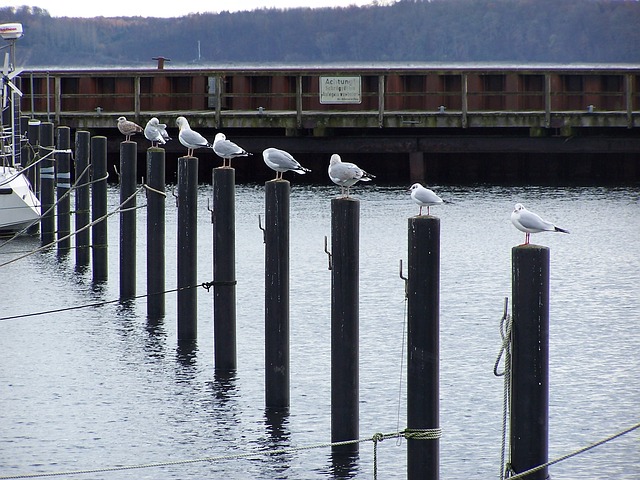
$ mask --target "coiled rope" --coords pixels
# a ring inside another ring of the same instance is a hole
[[[511,380],[511,361],[512,319],[508,312],[508,297],[505,297],[504,310],[500,323],[500,332],[502,340],[501,348],[494,366],[494,376],[504,376],[503,389],[503,406],[502,429],[500,475],[501,480],[505,479],[505,461],[507,446],[508,424],[508,418],[510,402]],[[499,364],[504,354],[504,370],[499,372]]]

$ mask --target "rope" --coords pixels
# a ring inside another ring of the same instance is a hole
[[[494,376],[504,376],[503,397],[502,437],[501,448],[500,479],[505,479],[505,460],[507,445],[508,423],[508,417],[510,401],[511,381],[511,343],[512,321],[511,317],[508,313],[508,297],[505,297],[504,311],[503,316],[500,322],[500,332],[502,340],[501,348],[494,366]],[[504,353],[504,368],[503,372],[498,372],[499,363]]]
[[[62,472],[58,472],[27,474],[23,474],[4,476],[0,476],[0,480],[20,479],[50,477],[78,475],[113,472],[140,469],[192,464],[199,463],[252,458],[263,456],[280,455],[320,448],[353,445],[371,441],[374,445],[374,480],[376,479],[377,471],[377,444],[385,439],[395,438],[399,436],[403,436],[409,433],[406,429],[404,432],[385,433],[377,433],[370,437],[344,441],[323,443],[305,446],[277,449],[273,450],[269,449],[233,454],[201,458],[131,465],[124,465],[120,466]]]
[[[544,464],[535,467],[525,471],[509,477],[510,480],[519,479],[538,471],[588,451],[620,437],[640,428],[640,423],[638,423],[606,438],[570,453],[557,458]]]
[[[58,313],[80,309],[97,307],[120,302],[122,299],[116,299],[112,300],[108,300],[87,304],[61,308],[12,316],[0,317],[0,321],[12,320],[22,318]],[[202,283],[193,285],[166,290],[162,292],[157,292],[137,295],[126,300],[134,300],[163,294],[176,292],[195,288],[202,287],[208,290],[207,285],[209,283]]]
[[[70,238],[80,232],[108,218],[121,211],[123,206],[138,194],[144,187],[140,187],[131,195],[120,204],[117,208],[110,212],[84,226],[74,232],[71,233],[48,244],[42,246],[26,254],[0,264],[0,268],[22,259],[39,252],[47,249],[54,245]]]

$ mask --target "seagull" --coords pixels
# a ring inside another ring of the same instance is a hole
[[[275,148],[268,148],[263,151],[263,158],[266,165],[273,170],[276,171],[276,175],[275,180],[282,180],[283,173],[290,170],[300,174],[304,174],[311,171],[311,170],[301,166],[292,155],[285,151]]]
[[[207,139],[197,132],[191,129],[186,117],[181,116],[176,119],[176,123],[179,129],[179,134],[178,136],[180,143],[188,149],[187,156],[194,156],[193,153],[195,149],[204,147],[213,148],[213,146]]]
[[[125,141],[130,141],[131,136],[137,133],[142,133],[143,131],[142,127],[131,121],[127,120],[125,116],[120,116],[117,120],[117,126],[119,130],[125,137]]]
[[[427,215],[430,215],[430,206],[436,205],[444,203],[442,199],[430,189],[426,188],[419,183],[414,183],[410,188],[411,193],[411,197],[414,202],[420,206],[419,215],[422,216],[422,207],[427,205]]]
[[[214,152],[223,159],[223,167],[227,166],[231,168],[231,159],[237,157],[252,155],[251,154],[230,140],[227,140],[225,134],[221,133],[217,133],[214,139],[213,148]]]
[[[511,220],[514,226],[519,230],[526,233],[524,246],[525,245],[529,244],[530,236],[531,233],[537,233],[545,231],[552,231],[564,233],[570,233],[566,230],[558,227],[552,223],[545,220],[536,214],[527,210],[522,204],[518,203],[511,214]]]
[[[165,144],[169,140],[171,140],[166,130],[166,124],[160,123],[157,117],[152,117],[147,123],[144,129],[144,134],[147,139],[151,141],[152,147],[156,147],[159,144]]]
[[[353,163],[347,162],[342,162],[340,155],[336,154],[333,154],[330,159],[330,164],[328,168],[328,173],[331,180],[333,182],[341,187],[341,192],[344,198],[349,198],[349,188],[359,181],[369,181],[376,177],[366,172]],[[345,193],[345,186],[346,188],[346,196]]]

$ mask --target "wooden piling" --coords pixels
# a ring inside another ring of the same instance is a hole
[[[546,247],[531,244],[514,247],[512,251],[512,362],[510,436],[510,451],[511,467],[515,473],[520,473],[539,465],[545,464],[548,460],[548,426],[549,382],[549,269],[550,250]],[[548,469],[544,468],[523,477],[527,480],[544,480],[548,478]]]
[[[91,195],[92,225],[91,229],[92,245],[93,281],[98,282],[106,281],[108,277],[108,236],[107,221],[106,217],[107,213],[107,138],[103,136],[95,136],[91,138],[91,154],[92,176]]]
[[[91,173],[89,169],[90,155],[90,132],[86,131],[77,131],[75,142],[75,181],[76,185],[75,196],[75,243],[76,267],[81,269],[89,265],[90,259],[90,230],[87,226],[90,222],[90,185],[89,185]]]
[[[177,304],[178,341],[184,341],[197,340],[197,202],[198,176],[198,158],[185,156],[178,159],[178,178],[177,257],[177,278],[178,284]]]
[[[121,207],[120,214],[120,269],[119,273],[120,283],[120,300],[132,299],[136,293],[136,217],[137,213],[136,208],[137,202],[134,194],[137,187],[137,142],[120,142],[120,203]]]
[[[28,121],[27,130],[27,134],[30,146],[25,146],[26,154],[26,158],[23,154],[22,161],[27,161],[27,166],[33,164],[36,160],[37,155],[35,150],[39,150],[39,141],[40,135],[39,131],[41,122],[38,120],[32,119]],[[40,177],[40,170],[41,166],[39,163],[28,169],[26,175],[32,186],[34,192],[39,199],[41,198]],[[39,230],[39,221],[27,228],[27,234],[32,235],[36,235]]]
[[[408,221],[408,343],[407,386],[407,432],[418,434],[439,430],[439,291],[440,269],[440,218],[429,216],[413,216]],[[439,479],[439,440],[408,437],[407,444],[408,457],[407,470],[409,480],[428,478],[434,480]]]
[[[150,187],[147,191],[147,302],[147,314],[150,319],[158,319],[164,316],[165,311],[165,214],[166,198],[164,194],[165,190],[165,149],[156,147],[147,149],[147,164],[146,183]]]
[[[336,198],[331,201],[331,344],[331,442],[339,442],[357,439],[359,435],[359,227],[360,201],[352,198]],[[348,453],[358,451],[358,443],[333,447],[333,453]]]
[[[265,183],[265,264],[265,364],[266,408],[275,409],[287,409],[290,405],[290,392],[289,311],[289,288],[290,254],[289,239],[290,183],[285,180],[272,180]]]
[[[42,213],[41,222],[41,241],[42,245],[48,245],[55,242],[55,162],[54,154],[52,152],[54,148],[54,127],[53,123],[43,121],[40,125],[39,139],[40,137],[39,158],[47,158],[41,162],[40,176],[41,190],[41,209]]]
[[[235,264],[235,170],[231,168],[215,168],[212,173],[213,205],[211,216],[213,228],[213,265],[214,297],[213,307],[214,335],[214,365],[216,371],[233,371],[237,368],[236,353],[236,287]]]
[[[68,193],[71,188],[70,153],[55,153],[56,173],[57,222],[57,245],[59,254],[66,254],[70,251],[71,243],[70,233],[71,231],[70,206],[70,196]],[[71,144],[69,127],[58,127],[57,132],[57,150],[70,150]]]

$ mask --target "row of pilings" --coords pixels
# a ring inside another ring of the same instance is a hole
[[[77,266],[86,267],[91,262],[94,281],[107,281],[107,137],[91,137],[87,131],[76,131],[74,185],[71,181],[69,128],[59,127],[55,146],[53,123],[34,124],[28,127],[29,143],[40,147],[26,151],[26,163],[32,163],[37,155],[44,159],[35,182],[39,187],[43,215],[39,224],[42,245],[56,245],[60,253],[71,250],[70,238],[74,236]],[[407,474],[409,479],[439,479],[439,397],[440,219],[432,216],[415,216],[408,219],[408,275],[406,281],[408,328],[407,392]],[[513,307],[509,472],[523,472],[548,462],[548,432],[549,249],[545,247],[522,245],[512,249],[512,285]],[[360,200],[342,197],[331,200],[331,367],[331,435],[333,457],[340,462],[357,454],[359,433],[359,252]],[[144,188],[147,195],[147,309],[149,318],[161,318],[165,312],[165,151],[155,146],[147,150],[146,184],[138,188],[136,166],[136,142],[124,141],[120,150],[120,300],[129,301],[136,297],[136,194]],[[265,183],[265,406],[268,411],[288,412],[290,404],[289,319],[289,238],[290,184],[285,180],[272,180]],[[235,174],[233,167],[218,167],[212,171],[213,279],[214,360],[216,372],[226,373],[236,371]],[[195,342],[197,335],[197,214],[198,158],[186,156],[178,159],[177,298],[177,329],[179,342]],[[75,189],[75,233],[71,236],[69,190]],[[523,478],[546,480],[547,468],[541,468]]]

